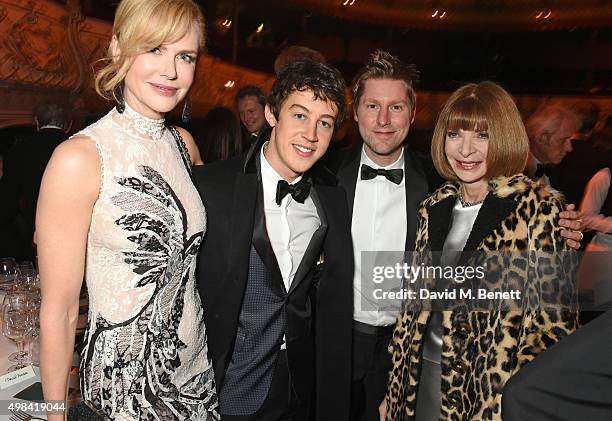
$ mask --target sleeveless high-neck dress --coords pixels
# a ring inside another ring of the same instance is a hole
[[[97,147],[101,163],[101,184],[98,198],[94,206],[87,240],[86,281],[89,294],[89,319],[80,365],[81,396],[115,420],[218,420],[217,399],[212,365],[207,356],[206,334],[200,298],[195,286],[195,268],[198,250],[206,227],[205,210],[184,161],[186,151],[164,125],[164,121],[145,118],[127,105],[123,114],[114,109],[101,119],[77,134],[91,139]]]

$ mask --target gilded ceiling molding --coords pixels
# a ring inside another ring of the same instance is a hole
[[[612,18],[612,8],[607,0],[557,0],[553,1],[517,0],[455,0],[451,1],[427,0],[287,0],[294,7],[352,21],[402,28],[415,28],[429,30],[496,31],[531,31],[578,28],[599,28],[608,27]]]
[[[0,78],[6,81],[12,81],[22,84],[44,86],[50,88],[72,88],[77,81],[75,61],[69,49],[64,48],[68,43],[67,32],[59,20],[62,16],[59,10],[44,2],[22,1],[13,1],[3,7],[8,11],[1,23],[0,50]]]
[[[114,105],[99,98],[93,89],[93,72],[101,65],[100,61],[105,55],[110,39],[112,28],[110,23],[81,16],[79,0],[68,0],[66,6],[46,0],[0,0],[0,99],[0,127],[32,124],[31,112],[38,103],[51,101],[69,104],[74,111],[76,120],[84,121],[85,116],[105,112]],[[194,118],[203,117],[210,108],[222,105],[234,109],[234,95],[239,88],[246,85],[257,85],[268,93],[274,80],[274,76],[233,65],[211,56],[200,57],[195,83],[189,95]],[[414,128],[432,128],[441,106],[450,93],[418,92],[417,111]],[[524,116],[528,116],[537,106],[549,98],[543,97],[516,97],[518,106]],[[587,100],[600,104],[603,110],[612,110],[612,98],[589,98]],[[586,98],[582,97],[557,98],[569,104]],[[181,110],[175,110],[175,118]]]

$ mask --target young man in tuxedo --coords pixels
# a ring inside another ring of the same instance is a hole
[[[336,177],[317,162],[326,151],[335,129],[340,126],[345,109],[344,83],[340,73],[329,65],[310,61],[298,61],[287,66],[273,85],[264,113],[272,131],[261,137],[246,154],[230,160],[194,168],[193,177],[207,210],[208,225],[198,260],[198,286],[203,302],[209,349],[213,360],[221,413],[223,420],[347,420],[349,403],[352,293],[352,254],[345,192],[336,185]]]

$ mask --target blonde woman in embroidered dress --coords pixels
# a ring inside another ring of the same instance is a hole
[[[510,95],[493,81],[463,86],[451,95],[440,113],[432,139],[432,157],[437,171],[449,181],[424,200],[419,209],[415,251],[425,258],[432,251],[443,251],[438,265],[452,266],[466,262],[459,252],[478,252],[494,262],[498,252],[513,253],[497,272],[489,271],[485,276],[488,284],[507,292],[516,287],[518,276],[522,280],[525,297],[519,309],[504,310],[497,306],[486,312],[481,308],[469,312],[469,300],[465,299],[465,307],[444,311],[413,307],[407,301],[397,320],[392,342],[393,365],[386,397],[380,407],[381,419],[427,421],[450,420],[501,421],[502,390],[508,379],[540,353],[575,330],[577,326],[577,314],[573,309],[574,289],[570,282],[563,284],[559,279],[565,268],[557,267],[555,259],[560,255],[571,259],[573,255],[562,237],[559,222],[563,200],[559,193],[522,175],[529,151],[527,136],[519,113]],[[554,306],[548,307],[535,296],[557,293]],[[434,288],[454,287],[437,278]]]
[[[167,419],[188,420],[219,420],[212,364],[208,358],[201,302],[194,285],[196,256],[206,225],[205,209],[190,179],[190,166],[202,162],[192,137],[184,130],[173,131],[164,125],[164,115],[183,102],[193,82],[197,58],[204,45],[204,21],[200,10],[192,0],[123,0],[117,9],[109,51],[109,62],[96,76],[96,89],[105,97],[113,96],[119,105],[101,119],[74,136],[56,149],[43,178],[37,214],[37,236],[43,298],[41,312],[41,371],[45,400],[65,400],[72,357],[81,283],[84,275],[89,292],[89,321],[80,366],[80,385],[83,399],[112,419],[131,420]]]

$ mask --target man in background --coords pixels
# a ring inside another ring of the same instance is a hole
[[[569,109],[557,104],[549,104],[535,112],[526,122],[526,129],[530,144],[530,152],[525,172],[530,177],[536,179],[542,178],[546,183],[555,187],[548,174],[551,167],[560,164],[563,159],[572,149],[571,139],[574,133],[579,129],[581,124],[579,118]]]
[[[0,182],[0,196],[2,200],[0,211],[0,255],[14,257],[18,260],[34,260],[35,253],[32,242],[34,230],[36,207],[41,180],[47,164],[56,146],[67,138],[67,133],[72,123],[71,115],[67,107],[59,104],[43,104],[34,109],[34,120],[37,129],[35,133],[18,137],[13,147],[8,150],[4,158],[4,174]]]
[[[565,156],[561,163],[550,171],[551,184],[565,195],[567,203],[579,204],[582,199],[585,187],[591,178],[599,170],[608,166],[610,162],[610,154],[595,145],[592,139],[599,121],[601,111],[598,105],[592,102],[580,102],[572,106],[572,111],[581,119],[581,127],[572,137],[572,151]]]
[[[245,146],[250,146],[257,139],[263,128],[268,126],[266,121],[264,112],[266,103],[266,98],[260,87],[249,85],[241,88],[236,95],[236,101],[239,118],[246,132],[245,141]]]

